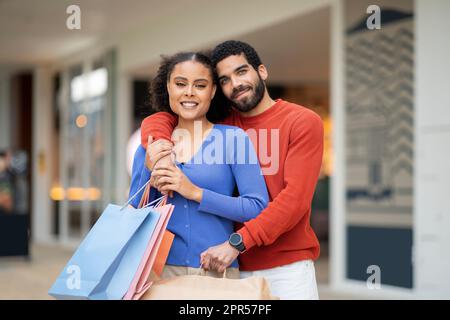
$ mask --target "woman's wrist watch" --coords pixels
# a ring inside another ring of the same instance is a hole
[[[238,233],[232,233],[230,236],[228,241],[230,245],[236,249],[241,253],[242,253],[246,250],[245,246],[243,242],[243,237]]]

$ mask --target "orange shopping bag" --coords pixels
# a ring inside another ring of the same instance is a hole
[[[159,248],[153,267],[152,272],[158,277],[162,276],[161,275],[167,259],[172,243],[174,238],[174,234],[167,230],[165,230],[162,241]]]

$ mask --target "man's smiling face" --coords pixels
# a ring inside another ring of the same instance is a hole
[[[232,55],[220,61],[216,67],[219,79],[219,83],[225,96],[230,100],[236,109],[242,112],[248,112],[257,106],[264,96],[265,90],[265,84],[259,73],[249,64],[244,54]]]

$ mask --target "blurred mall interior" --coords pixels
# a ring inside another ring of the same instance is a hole
[[[128,194],[131,160],[138,143],[140,122],[148,115],[148,85],[155,73],[161,55],[187,50],[206,50],[228,38],[246,41],[255,47],[269,71],[268,87],[272,98],[282,98],[313,109],[321,116],[325,128],[323,164],[312,206],[311,224],[321,243],[321,256],[315,265],[322,299],[383,299],[450,298],[450,249],[450,206],[448,201],[450,172],[445,165],[450,162],[450,79],[450,43],[448,39],[450,2],[446,0],[348,0],[219,1],[193,0],[178,1],[132,0],[126,4],[119,0],[77,1],[81,14],[81,29],[67,28],[69,1],[39,0],[0,0],[0,299],[48,299],[47,291],[71,254],[109,203],[125,203]],[[367,25],[370,4],[381,7],[381,29],[370,30]],[[373,267],[379,268],[381,286],[370,286]]]

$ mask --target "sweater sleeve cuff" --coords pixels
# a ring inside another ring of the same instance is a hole
[[[245,250],[249,250],[250,249],[257,244],[256,243],[256,242],[251,235],[248,230],[246,226],[245,226],[240,229],[236,232],[238,233],[242,236],[245,248]]]

